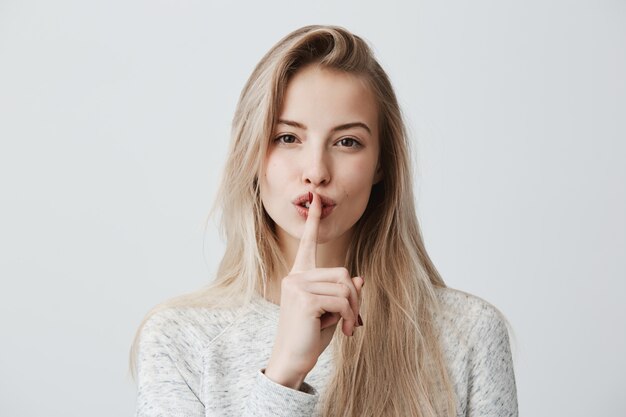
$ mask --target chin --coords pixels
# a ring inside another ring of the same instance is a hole
[[[301,239],[304,232],[304,224],[300,225],[282,225],[282,226],[275,222],[277,235],[280,239],[281,236],[288,237],[292,239],[298,243]],[[318,232],[317,244],[324,244],[330,242],[339,237],[334,235],[330,236],[324,229],[324,227],[321,223]]]

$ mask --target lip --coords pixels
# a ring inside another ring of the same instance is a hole
[[[326,217],[331,214],[337,203],[332,199],[328,197],[318,194],[321,200],[322,204],[322,210],[321,214],[320,219],[324,219]],[[308,193],[299,196],[292,201],[299,215],[306,219],[308,216],[308,208],[302,206],[302,204],[308,201]]]
[[[335,206],[336,202],[332,199],[328,197],[324,196],[320,194],[317,194],[320,198],[323,206]],[[293,204],[298,205],[302,204],[308,201],[308,192],[306,193],[301,195],[295,198],[292,202]]]
[[[325,218],[329,216],[335,207],[335,205],[329,205],[327,206],[323,206],[321,215],[320,216],[320,220]],[[305,220],[308,216],[308,213],[309,209],[304,207],[297,204],[293,204],[296,209],[299,215],[303,217]]]

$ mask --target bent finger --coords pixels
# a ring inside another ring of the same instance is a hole
[[[346,298],[330,296],[317,296],[319,319],[324,314],[329,312],[332,313],[339,313],[343,319],[342,331],[347,336],[352,336],[357,322],[357,317],[355,316],[350,304]]]
[[[306,271],[306,273],[302,274],[302,280],[310,282],[324,282],[336,284],[341,284],[350,290],[349,301],[355,316],[359,315],[360,303],[359,294],[356,287],[355,280],[357,278],[351,278],[348,270],[343,267],[335,267],[333,268],[317,268],[313,270]]]

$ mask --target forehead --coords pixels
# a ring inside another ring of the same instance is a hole
[[[316,129],[327,129],[339,124],[359,121],[367,124],[375,135],[377,134],[378,116],[378,107],[373,93],[362,76],[333,69],[323,68],[317,65],[309,65],[298,70],[288,82],[279,114],[279,118],[299,121],[306,125]]]

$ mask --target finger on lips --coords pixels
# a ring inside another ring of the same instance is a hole
[[[310,204],[307,217],[305,223],[303,232],[296,255],[292,270],[292,272],[300,272],[302,271],[316,268],[316,250],[320,217],[321,215],[321,207],[319,207],[319,197],[315,196],[313,193],[309,192],[309,202]]]
[[[292,269],[292,273],[310,271],[309,278],[317,280],[323,280],[337,284],[343,285],[351,291],[348,300],[353,314],[353,318],[346,318],[344,315],[344,321],[353,321],[353,327],[358,327],[362,322],[359,312],[359,293],[354,282],[346,268],[329,268],[317,269],[316,261],[317,243],[320,220],[322,210],[320,198],[317,194],[309,192],[309,206],[308,213]],[[337,276],[341,277],[339,282],[337,282]]]

